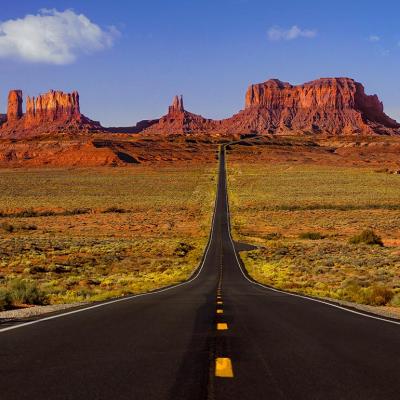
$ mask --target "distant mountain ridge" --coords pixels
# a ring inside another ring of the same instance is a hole
[[[323,78],[295,86],[277,79],[272,79],[262,83],[250,85],[245,95],[245,108],[233,116],[223,120],[211,120],[184,110],[182,98],[175,98],[166,115],[145,131],[155,133],[203,133],[212,132],[224,135],[248,133],[269,134],[298,134],[307,133],[335,135],[362,134],[366,135],[375,134],[383,134],[387,135],[400,134],[400,124],[386,115],[383,110],[383,104],[376,95],[367,95],[362,84],[348,78]]]
[[[35,98],[27,98],[26,113],[22,108],[23,99],[21,90],[13,90],[9,92],[7,116],[0,118],[0,138],[22,138],[54,133],[88,133],[93,132],[138,133],[168,135],[207,133],[226,135],[249,133],[266,134],[287,134],[370,135],[374,134],[389,135],[400,135],[400,124],[385,114],[382,103],[376,95],[367,95],[362,84],[350,78],[323,78],[299,85],[295,85],[275,79],[249,86],[245,96],[245,108],[231,117],[223,120],[213,120],[187,111],[184,107],[182,96],[175,96],[167,114],[158,119],[141,121],[136,126],[108,128],[102,127],[100,123],[92,120],[80,113],[79,92],[66,93],[59,91],[51,91]]]

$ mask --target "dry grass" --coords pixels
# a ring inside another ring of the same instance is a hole
[[[126,169],[60,170],[0,171],[0,179],[2,183],[0,241],[0,288],[10,289],[15,279],[36,283],[46,294],[45,301],[52,303],[97,300],[151,290],[187,279],[200,261],[208,236],[216,185],[215,168],[203,164],[191,167],[164,167],[157,170],[142,166]],[[79,209],[85,212],[74,212]]]
[[[243,162],[228,163],[233,233],[237,239],[260,245],[260,249],[241,254],[246,266],[253,277],[260,281],[286,290],[372,305],[400,305],[400,177],[359,168],[344,168],[329,166],[283,164],[279,165],[251,164]],[[384,247],[378,245],[354,244],[354,237],[366,230],[372,230],[383,239]]]

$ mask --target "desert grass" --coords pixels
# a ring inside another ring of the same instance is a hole
[[[283,289],[315,296],[325,297],[376,306],[399,306],[400,296],[400,177],[364,168],[345,168],[330,166],[282,164],[278,165],[240,162],[228,163],[230,196],[233,232],[235,239],[260,245],[259,249],[242,253],[242,257],[248,271],[256,280]],[[363,240],[371,237],[375,240]]]
[[[41,302],[53,304],[69,302],[102,300],[114,297],[144,292],[180,282],[188,278],[199,264],[209,234],[216,183],[216,169],[207,165],[194,165],[190,167],[164,167],[157,169],[140,166],[127,169],[81,169],[35,170],[31,171],[9,170],[0,172],[1,191],[0,206],[0,289],[3,307],[17,306],[25,301],[15,301],[15,287],[35,287],[40,294]]]

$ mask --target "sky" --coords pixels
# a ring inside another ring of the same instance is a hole
[[[323,77],[349,76],[363,83],[368,94],[377,94],[384,103],[386,113],[400,121],[400,1],[345,0],[305,0],[301,1],[233,0],[97,0],[76,1],[19,0],[7,3],[0,15],[0,112],[5,112],[8,89],[22,89],[25,95],[35,96],[51,89],[67,91],[78,90],[80,94],[81,111],[91,119],[98,120],[105,126],[130,126],[143,119],[155,118],[165,114],[174,94],[183,94],[186,109],[209,118],[229,117],[243,108],[245,91],[249,84],[275,78],[297,84]]]

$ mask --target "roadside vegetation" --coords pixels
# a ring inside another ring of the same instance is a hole
[[[208,238],[215,192],[215,166],[197,165],[190,167],[164,167],[157,170],[141,166],[127,169],[63,170],[1,171],[0,178],[2,185],[2,196],[0,200],[0,310],[38,304],[51,304],[102,300],[114,297],[144,292],[183,281],[191,275],[199,263]]]
[[[235,239],[258,245],[259,249],[240,253],[250,276],[262,283],[286,290],[315,296],[395,309],[400,306],[400,176],[381,174],[369,169],[296,164],[265,165],[240,162],[228,163],[230,196],[233,233]]]

